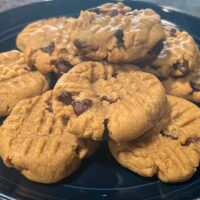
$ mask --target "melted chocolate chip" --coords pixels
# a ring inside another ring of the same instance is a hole
[[[150,65],[150,68],[154,70],[156,70],[160,68],[160,66],[152,65]]]
[[[34,66],[28,66],[24,68],[26,69],[24,70],[31,71],[37,71],[37,68]]]
[[[45,53],[52,54],[54,50],[55,46],[54,43],[50,43],[46,46],[41,48],[41,50]]]
[[[163,40],[160,40],[148,53],[148,54],[150,58],[151,59],[152,59],[156,58],[159,53],[160,55],[160,53],[164,47],[164,45]]]
[[[190,82],[190,84],[193,90],[196,91],[200,91],[200,76],[197,76],[193,77],[193,78]]]
[[[66,91],[64,92],[59,96],[58,95],[58,100],[62,102],[66,105],[70,105],[73,101],[72,94],[69,92]]]
[[[113,72],[112,75],[112,77],[117,78],[118,73],[117,72]]]
[[[111,104],[117,102],[117,100],[121,99],[119,97],[115,99],[110,99],[106,96],[102,96],[101,99],[102,102],[104,100],[110,103]]]
[[[57,61],[53,63],[57,69],[58,70],[58,74],[62,75],[62,74],[66,73],[73,67],[69,62],[64,60],[59,60],[61,61]]]
[[[172,140],[177,140],[178,138],[173,136],[169,134],[164,133],[164,131],[162,129],[160,132],[161,135],[167,138],[174,139]]]
[[[115,33],[114,35],[118,40],[118,41],[119,44],[123,44],[124,42],[123,37],[124,39],[124,34],[122,29],[118,29]]]
[[[113,10],[111,11],[110,12],[110,16],[113,17],[119,14],[120,12],[117,10]]]
[[[136,65],[138,64],[139,66],[141,62],[142,64],[145,63],[145,64],[153,61],[161,52],[164,46],[163,40],[160,40],[145,56],[136,60],[136,61],[133,62],[137,64]]]
[[[200,142],[200,137],[189,137],[186,141],[184,145],[182,146],[187,146],[191,144],[192,143]]]
[[[101,13],[100,10],[101,12],[100,8],[96,7],[94,8],[88,9],[88,11],[93,12],[97,14],[100,14]]]
[[[183,75],[178,75],[175,73],[171,73],[171,76],[175,77],[184,76],[188,75],[190,73],[189,64],[187,60],[184,60],[182,64],[178,62],[179,63],[174,64],[173,67],[175,70],[179,70],[182,74]]]
[[[174,28],[171,28],[170,31],[170,36],[172,37],[176,37],[176,32],[178,31]]]
[[[73,44],[74,44],[77,49],[81,49],[85,47],[84,46],[80,40],[74,40]]]
[[[92,106],[92,101],[88,99],[84,99],[83,101],[73,101],[71,104],[73,108],[74,112],[76,115],[77,116],[78,116],[84,112],[90,107]]]

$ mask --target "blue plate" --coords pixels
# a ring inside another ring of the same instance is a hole
[[[144,200],[161,199],[191,199],[200,195],[199,187],[200,183],[200,171],[199,169],[192,179],[187,182],[180,184],[166,184],[162,183],[155,178],[143,178],[131,172],[120,166],[114,161],[109,152],[106,143],[102,143],[97,153],[87,160],[85,160],[78,171],[70,177],[56,184],[50,185],[45,185],[32,182],[23,177],[20,173],[13,169],[6,168],[0,160],[0,197],[7,199],[34,199],[47,200],[66,199],[70,200],[81,199],[93,200],[100,199],[132,199]],[[77,16],[81,10],[96,6],[106,2],[106,0],[57,0],[53,1],[45,1],[14,9],[0,13],[0,50],[1,52],[15,48],[15,41],[17,33],[27,24],[38,19],[47,18],[55,16]],[[164,7],[158,6],[154,4],[137,1],[125,0],[124,3],[133,8],[151,8],[160,14],[163,19],[178,26],[180,28],[187,31],[192,34],[198,44],[200,44],[200,19],[189,15],[182,12]]]

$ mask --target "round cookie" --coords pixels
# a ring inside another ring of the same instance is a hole
[[[119,14],[123,14],[123,15],[132,10],[130,7],[126,6],[121,2],[117,2],[119,3],[106,3],[94,8],[88,9],[88,11],[93,12],[97,14],[104,15],[115,16]]]
[[[56,19],[51,19],[44,21],[42,26],[35,31],[31,31],[31,25],[26,28],[18,37],[19,38],[26,34],[28,35],[28,45],[26,45],[24,49],[25,59],[26,63],[30,66],[34,66],[41,72],[45,74],[49,72],[54,72],[60,75],[67,72],[73,65],[81,62],[80,58],[74,54],[72,47],[68,52],[68,46],[70,45],[69,38],[69,33],[74,29],[71,29],[71,25],[74,19],[75,18],[60,18]],[[49,22],[54,22],[54,24]],[[31,32],[31,35],[28,33]]]
[[[199,165],[200,157],[200,109],[195,105],[188,101],[178,97],[168,96],[168,100],[169,104],[168,111],[157,126],[146,137],[134,142],[119,144],[117,144],[113,141],[109,140],[109,148],[113,156],[121,165],[142,176],[151,177],[157,175],[160,180],[172,183],[185,181],[192,177]]]
[[[6,52],[0,54],[0,89],[1,87],[0,94],[0,116],[4,116],[8,115],[14,106],[20,101],[27,98],[42,94],[44,92],[48,89],[49,83],[46,77],[39,72],[40,71],[35,71],[34,68],[28,68],[24,61],[24,54],[18,51],[14,50]]]
[[[56,84],[53,91],[53,109],[58,116],[68,121],[67,126],[67,131],[72,134],[85,138],[91,138],[95,140],[101,140],[105,129],[108,129],[109,137],[118,142],[132,140],[140,136],[155,125],[159,120],[165,108],[166,102],[166,97],[164,89],[157,78],[150,74],[139,71],[135,71],[132,67],[126,66],[120,66],[97,62],[84,62],[72,68],[67,74],[65,74],[61,77]]]
[[[80,14],[79,18],[74,21],[73,34],[70,35],[70,39],[74,45],[72,49],[76,48],[75,52],[83,59],[88,60],[106,60],[113,63],[137,61],[136,60],[140,59],[149,59],[149,57],[153,57],[158,54],[161,50],[163,46],[163,40],[165,37],[164,30],[160,18],[160,16],[150,9],[146,9],[144,10],[134,10],[125,14],[119,14],[115,16],[103,15],[99,15],[93,12],[84,11]]]
[[[144,71],[146,71],[152,73],[160,78],[171,78],[169,77],[177,78],[181,78],[186,76],[197,69],[199,65],[199,50],[197,45],[192,37],[188,33],[184,31],[182,32],[180,31],[175,27],[169,25],[165,25],[166,40],[164,42],[164,47],[163,49],[156,59],[152,62],[149,64],[148,62],[146,67],[144,67]]]
[[[60,118],[55,117],[51,106],[52,102],[52,92],[48,91],[41,96],[39,96],[24,100],[17,104],[3,124],[0,129],[0,154],[6,166],[15,168],[21,172],[24,176],[33,181],[44,183],[54,183],[72,174],[79,166],[82,159],[94,152],[97,147],[97,143],[87,140],[79,139],[73,135],[67,133],[65,125],[67,122]]]
[[[40,33],[40,29],[45,26],[54,27],[61,27],[66,26],[64,25],[68,23],[69,18],[65,17],[62,17],[58,18],[54,18],[39,20],[29,24],[19,33],[16,40],[16,45],[19,50],[24,51],[27,45],[28,46],[29,44],[29,39],[31,39],[32,35],[39,31]]]

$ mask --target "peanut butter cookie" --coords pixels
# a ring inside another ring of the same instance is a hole
[[[14,106],[21,100],[41,94],[47,90],[49,85],[48,82],[47,78],[38,71],[37,71],[33,68],[28,68],[24,61],[24,54],[18,51],[14,50],[6,52],[0,54],[0,103],[0,116],[4,116],[8,115]]]
[[[166,104],[166,97],[164,89],[158,79],[154,76],[140,71],[136,71],[126,65],[120,66],[97,62],[84,62],[78,65],[77,65],[59,79],[53,90],[53,109],[58,116],[68,121],[67,126],[67,131],[72,134],[85,138],[91,138],[95,140],[102,140],[104,129],[108,129],[109,137],[118,142],[131,140],[140,136],[155,125],[161,117]]]
[[[159,124],[146,137],[139,140],[128,143],[118,144],[110,140],[109,145],[110,150],[114,158],[123,166],[141,175],[141,176],[150,177],[157,175],[159,179],[165,182],[182,182],[187,180],[193,176],[199,166],[200,156],[200,109],[195,105],[188,101],[178,97],[168,96],[169,108],[165,115]]]
[[[70,134],[66,130],[67,121],[61,118],[56,118],[51,106],[52,102],[52,92],[48,91],[43,95],[24,100],[17,104],[3,124],[0,129],[0,154],[6,166],[14,168],[20,171],[24,176],[33,181],[44,183],[54,183],[70,175],[77,169],[80,164],[82,159],[94,152],[97,147],[97,143],[87,140],[82,140]]]

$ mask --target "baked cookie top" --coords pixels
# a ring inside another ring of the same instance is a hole
[[[131,11],[132,9],[129,7],[125,5],[121,2],[117,2],[119,3],[107,3],[100,5],[100,6],[88,9],[88,11],[96,13],[102,15],[108,15],[112,17],[117,15],[120,14],[124,14]]]
[[[164,42],[164,47],[163,49],[156,59],[146,67],[145,71],[152,73],[156,75],[161,78],[166,78],[171,77],[175,78],[184,77],[198,68],[199,64],[199,50],[197,45],[191,35],[184,31],[180,31],[175,27],[167,25],[165,25],[165,32],[167,36],[165,41]]]
[[[157,78],[150,74],[134,70],[133,67],[114,65],[97,62],[84,62],[72,68],[67,74],[65,74],[61,77],[56,84],[53,91],[53,109],[58,116],[68,121],[67,126],[67,131],[79,137],[87,138],[91,138],[95,140],[101,140],[105,129],[108,129],[109,137],[118,142],[132,140],[138,137],[151,128],[158,122],[165,108],[166,100],[165,91]]]
[[[79,139],[73,135],[69,134],[66,130],[65,123],[68,123],[62,119],[55,116],[51,107],[52,101],[52,92],[49,91],[40,96],[24,100],[17,104],[3,124],[0,129],[0,154],[5,164],[9,167],[15,168],[21,171],[21,173],[29,179],[37,182],[48,183],[56,182],[69,175],[78,167],[82,159],[93,151],[94,147],[94,142]]]
[[[16,44],[17,48],[23,51],[25,50],[26,46],[29,46],[29,40],[31,40],[32,35],[39,31],[40,32],[42,27],[48,26],[52,28],[61,27],[66,26],[64,25],[68,23],[69,18],[65,17],[58,17],[60,18],[55,18],[45,19],[39,20],[29,24],[19,33],[16,40]]]
[[[80,13],[79,18],[74,21],[73,33],[70,38],[76,48],[76,52],[81,57],[85,59],[100,60],[107,60],[114,63],[123,62],[129,62],[137,60],[143,58],[147,59],[146,56],[152,56],[152,54],[158,54],[162,47],[162,42],[165,37],[164,30],[160,18],[160,16],[150,9],[146,9],[144,10],[134,10],[125,14],[126,15],[120,14],[113,16],[105,15],[100,15],[93,12],[84,11]]]
[[[200,148],[200,109],[195,105],[188,101],[178,97],[168,96],[168,101],[169,105],[168,110],[163,118],[156,128],[144,138],[135,142],[126,143],[118,145],[110,140],[109,143],[109,147],[113,155],[118,162],[127,168],[143,176],[150,177],[156,175],[164,182],[182,182],[190,178],[195,173],[196,169],[199,165],[200,157],[199,146]]]
[[[41,94],[47,90],[49,86],[49,83],[48,78],[43,75],[38,71],[37,71],[33,68],[29,68],[25,63],[24,58],[24,54],[18,51],[14,50],[6,52],[0,54],[0,89],[1,87],[0,94],[0,116],[4,116],[9,114],[12,108],[21,100]]]

